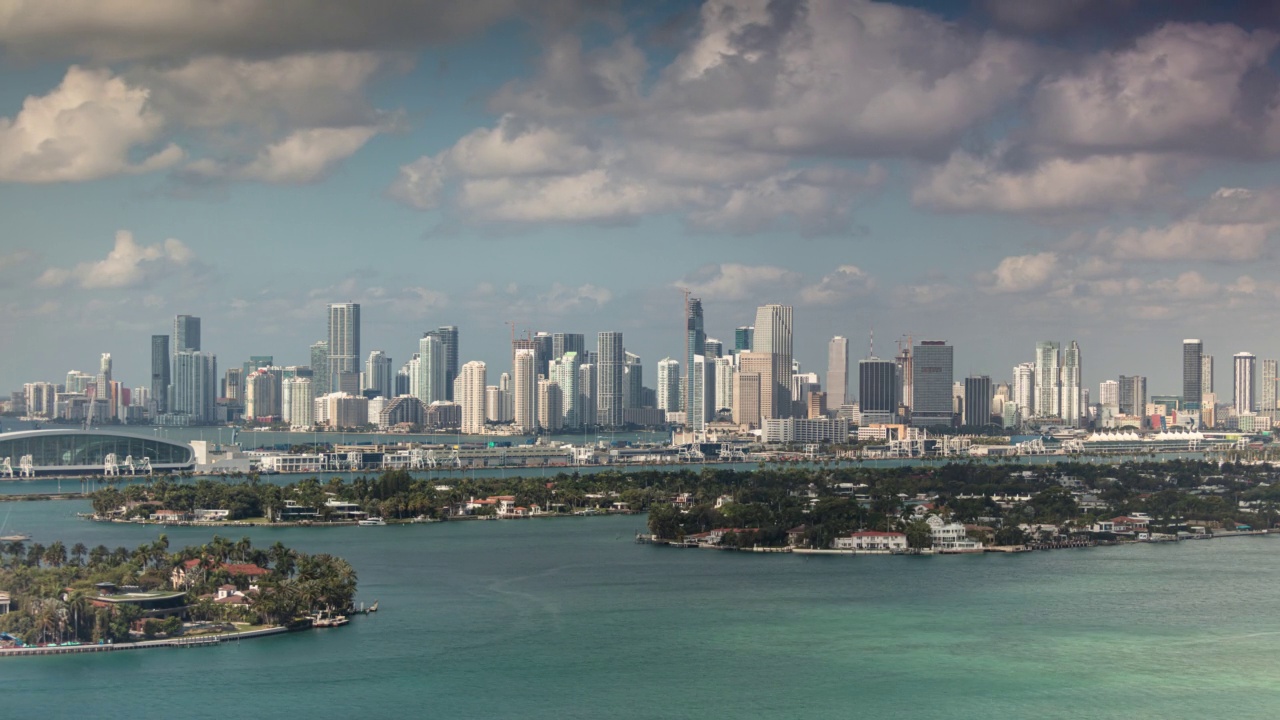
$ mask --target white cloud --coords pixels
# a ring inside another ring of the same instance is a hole
[[[116,233],[114,247],[103,260],[77,264],[72,268],[49,267],[36,281],[37,286],[56,288],[72,282],[84,289],[128,288],[146,285],[156,281],[166,274],[191,265],[195,254],[179,240],[171,239],[152,245],[139,245],[129,231],[121,230]]]
[[[1208,201],[1191,213],[1166,225],[1145,228],[1103,229],[1093,239],[1094,247],[1118,260],[1201,260],[1223,262],[1246,262],[1260,259],[1270,252],[1271,238],[1280,228],[1280,190],[1255,191],[1239,188],[1224,188],[1217,191]]]
[[[875,288],[875,279],[855,265],[841,265],[833,272],[825,276],[816,284],[802,288],[799,295],[801,302],[810,305],[832,305],[865,295]]]
[[[444,186],[444,172],[437,160],[429,156],[424,156],[416,160],[400,167],[397,177],[388,189],[388,194],[394,199],[420,210],[432,209],[438,205]]]
[[[318,3],[313,0],[236,0],[232,2],[210,2],[206,0],[166,0],[162,2],[138,2],[134,0],[9,0],[0,14],[0,42],[9,52],[46,57],[61,57],[72,53],[106,60],[187,57],[210,54],[274,55],[316,49],[354,49],[374,47],[414,47],[454,41],[522,11],[546,13],[546,2],[531,3],[520,0],[471,0],[462,3],[443,0],[367,0],[357,3]],[[565,3],[551,3],[553,10],[563,13]]]
[[[1280,40],[1280,36],[1265,30],[1250,32],[1234,25],[1168,24],[1140,38],[1130,47],[1093,56],[1079,69],[1047,80],[1039,87],[1031,104],[1037,137],[1050,144],[1101,151],[1122,151],[1166,149],[1240,153],[1256,152],[1261,129],[1265,133],[1265,107],[1253,107],[1246,75],[1260,72],[1275,77],[1265,66]],[[1274,88],[1267,93],[1275,98]]]
[[[463,176],[477,178],[567,174],[588,169],[598,161],[596,150],[570,132],[544,125],[523,123],[513,115],[504,115],[495,128],[478,128],[458,141],[437,160]]]
[[[998,293],[1020,293],[1039,289],[1049,284],[1059,270],[1059,257],[1055,252],[1042,253],[1007,257],[1002,260],[986,279],[991,290]]]
[[[796,272],[775,266],[753,266],[735,263],[725,263],[705,266],[675,285],[686,288],[694,295],[706,301],[739,301],[790,292],[802,284],[803,276]]]
[[[927,172],[914,189],[913,200],[918,205],[944,210],[1036,213],[1084,210],[1108,210],[1138,205],[1156,196],[1171,193],[1176,187],[1176,181],[1188,175],[1195,163],[1175,156],[1144,153],[1125,155],[1097,155],[1080,158],[1056,157],[1034,160],[1025,167],[1008,167],[1000,153],[981,157],[957,150],[946,163]]]
[[[264,148],[251,163],[230,172],[235,177],[272,183],[304,183],[313,182],[326,176],[337,163],[352,155],[367,143],[379,130],[375,127],[348,127],[344,128],[314,128],[295,131],[283,139]]]
[[[744,234],[768,230],[784,219],[792,221],[803,234],[820,234],[836,232],[849,226],[851,200],[866,189],[881,184],[885,172],[874,164],[866,176],[862,176],[837,168],[818,168],[780,173],[760,180],[729,187],[723,200],[717,199],[711,207],[693,213],[689,218],[696,227]]]
[[[93,70],[71,65],[59,86],[44,96],[28,96],[16,118],[0,118],[0,181],[35,183],[90,180],[122,173],[142,173],[166,167],[182,159],[183,151],[175,145],[168,145],[135,163],[130,158],[133,153],[156,143],[165,125],[165,118],[148,105],[149,93],[145,88],[132,86],[106,69]]]

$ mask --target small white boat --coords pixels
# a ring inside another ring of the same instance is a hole
[[[373,516],[358,521],[358,525],[363,526],[385,526],[386,522],[380,517]]]

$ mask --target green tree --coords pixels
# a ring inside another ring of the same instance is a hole
[[[928,523],[922,520],[909,523],[906,527],[905,531],[908,547],[915,550],[927,549],[932,547],[932,540],[931,529]]]

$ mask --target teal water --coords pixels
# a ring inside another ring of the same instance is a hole
[[[1271,717],[1280,705],[1280,538],[1256,537],[1129,547],[987,556],[822,558],[680,550],[632,544],[641,517],[614,517],[357,528],[254,530],[255,543],[282,542],[308,552],[336,552],[350,559],[360,573],[361,601],[381,600],[382,611],[339,630],[307,632],[210,648],[3,660],[4,717],[194,718],[256,717],[721,718],[1022,718]],[[155,537],[154,528],[86,523],[73,518],[86,502],[12,503],[12,523],[32,531],[36,540],[132,545]],[[175,545],[205,542],[211,530],[172,527],[167,534]]]

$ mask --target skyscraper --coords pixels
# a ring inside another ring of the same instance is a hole
[[[972,376],[965,379],[964,386],[964,408],[965,425],[979,427],[993,424],[991,406],[991,382],[989,376]]]
[[[416,385],[418,398],[425,407],[434,402],[447,400],[447,364],[444,341],[436,333],[427,333],[419,342]]]
[[[1034,416],[1041,418],[1062,418],[1061,392],[1060,345],[1056,342],[1050,341],[1037,342],[1035,369],[1035,387]]]
[[[1120,414],[1128,416],[1145,416],[1147,399],[1146,377],[1142,376],[1125,376],[1121,375],[1118,382],[1118,396],[1117,403]]]
[[[849,365],[848,360],[848,339],[839,335],[831,339],[828,344],[828,366],[826,382],[827,403],[837,409],[848,401],[847,390]]]
[[[599,382],[597,366],[592,363],[582,363],[579,368],[579,377],[578,390],[580,398],[580,405],[579,410],[582,427],[592,427],[598,425],[598,404],[597,397]]]
[[[792,306],[771,304],[757,308],[752,344],[754,353],[765,353],[772,356],[772,368],[767,380],[769,386],[767,390],[762,386],[762,412],[769,412],[766,418],[785,418],[791,415],[792,341]],[[767,411],[764,407],[764,396],[772,395]]]
[[[176,315],[174,322],[172,352],[197,351],[201,350],[201,321],[199,317],[188,315]]]
[[[624,424],[623,387],[624,377],[625,351],[623,345],[623,334],[619,332],[601,332],[598,336],[598,347],[599,361],[598,365],[597,416],[598,424],[605,427],[617,427]]]
[[[151,379],[150,390],[152,407],[151,411],[155,414],[162,414],[168,412],[168,400],[171,376],[170,335],[151,335]]]
[[[1082,360],[1079,346],[1076,341],[1072,341],[1066,352],[1061,373],[1061,392],[1062,416],[1066,423],[1074,427],[1079,427],[1083,415],[1082,374]]]
[[[658,363],[657,380],[657,386],[656,390],[659,408],[667,412],[678,412],[681,408],[680,385],[680,363],[672,358],[665,358]]]
[[[746,419],[742,422],[748,422],[754,426],[762,427],[764,419],[775,417],[773,406],[776,397],[769,379],[774,366],[774,359],[770,354],[751,351],[739,352],[739,374],[758,376],[758,383],[754,386],[747,384],[747,393],[754,393],[754,413],[749,409],[744,409],[742,416]],[[738,401],[735,396],[735,409]]]
[[[553,358],[552,354],[554,349],[554,338],[550,333],[544,332],[537,332],[533,338],[535,353],[535,371],[537,375],[546,376],[549,370],[549,362]]]
[[[691,374],[692,391],[690,395],[691,403],[687,410],[686,421],[687,427],[695,431],[702,431],[706,429],[707,423],[714,420],[716,410],[714,401],[715,381],[715,366],[714,361],[709,360],[703,355],[694,355],[694,368]]]
[[[289,423],[291,427],[302,428],[309,428],[314,425],[314,405],[313,378],[300,376],[296,376],[282,380],[282,419]]]
[[[1099,403],[1103,406],[1112,406],[1118,409],[1119,403],[1119,383],[1114,380],[1104,380],[1099,385]]]
[[[1215,384],[1214,357],[1210,355],[1202,355],[1201,360],[1201,395],[1203,401],[1203,396],[1211,394],[1216,394]]]
[[[912,348],[913,398],[911,425],[916,427],[951,426],[954,418],[952,391],[954,371],[954,348],[943,341],[921,341]],[[863,412],[866,412],[864,399]]]
[[[259,368],[245,377],[245,419],[268,422],[281,418],[283,412],[282,385],[282,378],[277,368]]]
[[[1264,359],[1261,364],[1261,382],[1259,390],[1259,409],[1264,412],[1276,410],[1277,406],[1277,360],[1271,359]]]
[[[693,383],[689,380],[693,372],[693,359],[695,355],[705,355],[705,336],[703,311],[700,298],[688,298],[686,304],[686,318],[685,369],[686,375],[684,405],[687,408],[691,407],[692,389]]]
[[[1018,409],[1018,414],[1022,420],[1031,417],[1034,411],[1035,391],[1035,363],[1021,363],[1013,368],[1012,400]]]
[[[360,359],[360,305],[356,303],[335,303],[328,306],[328,337],[330,390],[335,392],[341,390],[344,382],[350,382],[342,377],[353,373],[358,378]]]
[[[513,406],[514,424],[526,432],[530,432],[537,428],[536,399],[537,390],[535,370],[536,352],[533,348],[520,348],[515,350],[512,378]]]
[[[715,408],[717,413],[723,410],[733,410],[733,379],[736,374],[735,356],[715,358]]]
[[[170,411],[175,414],[188,415],[193,424],[211,423],[214,419],[217,385],[216,355],[196,351],[181,351],[174,354],[173,381],[172,385],[173,401]]]
[[[642,361],[640,357],[630,352],[625,352],[624,381],[624,408],[638,408],[644,405],[643,391],[643,374]]]
[[[899,382],[897,376],[897,365],[891,360],[882,360],[875,356],[859,361],[859,391],[860,411],[866,424],[892,422],[896,415],[899,390]],[[950,419],[951,409],[951,382],[946,387],[947,415]],[[920,399],[919,387],[917,385],[917,404]]]
[[[574,352],[578,354],[578,358],[580,365],[584,358],[586,349],[584,335],[580,333],[552,333],[552,359],[561,358],[566,352]]]
[[[734,353],[751,352],[753,349],[754,326],[741,326],[735,329],[735,338]]]
[[[392,359],[381,350],[372,350],[366,361],[362,386],[362,390],[371,390],[383,397],[389,399],[393,397],[393,388],[394,379],[392,371]]]
[[[1253,412],[1255,406],[1256,386],[1255,366],[1256,358],[1252,353],[1242,352],[1234,355],[1234,381],[1233,392],[1234,406],[1238,415]]]
[[[233,367],[226,370],[224,376],[223,383],[222,394],[228,401],[242,406],[244,401],[244,380],[245,374],[242,368]]]
[[[310,346],[310,365],[312,369],[312,376],[313,382],[311,390],[315,397],[327,394],[330,390],[332,374],[329,369],[329,344],[327,340],[320,340]]]
[[[704,344],[705,349],[704,353],[709,360],[717,359],[724,356],[723,343],[718,339],[707,337]]]
[[[561,397],[563,416],[563,426],[567,428],[579,428],[582,424],[582,399],[580,389],[580,374],[581,364],[578,352],[571,350],[564,353],[558,358],[551,361],[550,368],[550,379],[554,380],[561,390]]]
[[[1202,363],[1203,345],[1199,339],[1183,339],[1183,401],[1184,407],[1192,406],[1195,410],[1199,408],[1202,399],[1203,367]]]
[[[455,399],[461,406],[461,432],[468,434],[479,434],[484,431],[486,418],[486,363],[479,361],[470,361],[461,367],[460,384],[461,396]]]
[[[563,393],[559,385],[554,381],[544,378],[538,380],[538,427],[549,432],[555,432],[563,428]]]

